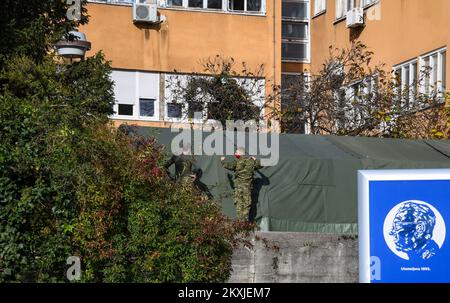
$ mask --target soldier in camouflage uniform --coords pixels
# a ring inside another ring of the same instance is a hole
[[[175,180],[183,184],[192,184],[196,180],[199,170],[196,166],[195,159],[191,152],[191,148],[190,144],[184,144],[182,152],[180,156],[174,155],[166,162],[164,166],[168,170],[171,165],[175,165]]]
[[[238,148],[235,156],[237,157],[231,162],[224,162],[225,157],[220,158],[225,169],[235,171],[234,186],[234,203],[236,207],[237,217],[240,220],[249,220],[249,213],[252,201],[251,202],[254,171],[262,167],[259,160],[254,157],[245,156],[245,150],[242,148]]]

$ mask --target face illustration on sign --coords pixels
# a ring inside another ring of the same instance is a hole
[[[445,239],[445,223],[440,213],[430,204],[422,201],[412,200],[402,202],[393,207],[386,217],[384,224],[384,236],[386,243],[393,253],[406,260],[427,260],[436,255],[442,246]]]

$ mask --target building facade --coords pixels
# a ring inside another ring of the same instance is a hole
[[[88,3],[89,24],[81,28],[92,43],[91,54],[101,50],[112,63],[116,97],[115,114],[112,118],[119,123],[126,121],[135,124],[153,126],[169,126],[171,122],[178,121],[184,109],[170,101],[170,93],[166,81],[171,77],[203,72],[200,61],[217,55],[234,58],[236,62],[246,62],[251,69],[264,64],[264,76],[259,79],[265,88],[262,94],[271,95],[273,85],[282,85],[291,77],[308,77],[317,73],[328,56],[330,46],[341,48],[350,46],[353,41],[362,41],[374,54],[372,64],[384,63],[387,69],[395,72],[404,84],[414,83],[424,66],[431,70],[427,83],[436,86],[443,91],[450,87],[448,75],[450,68],[447,62],[447,48],[450,42],[450,31],[447,22],[447,14],[450,10],[450,1],[446,0],[219,0],[157,0],[158,15],[164,16],[163,21],[153,25],[134,23],[132,2],[145,0],[97,0]],[[348,27],[347,16],[351,10],[358,7],[363,9],[363,23],[356,27]],[[420,89],[427,90],[426,84]]]
[[[330,45],[340,48],[347,47],[354,41],[362,41],[374,54],[372,64],[385,64],[387,70],[391,70],[397,73],[404,84],[412,84],[418,77],[418,73],[425,67],[431,67],[429,82],[444,91],[450,87],[450,81],[446,75],[450,72],[450,68],[447,62],[447,48],[450,43],[450,29],[447,19],[447,14],[450,10],[450,1],[444,0],[431,0],[427,1],[417,0],[314,0],[312,4],[311,17],[311,51],[312,55],[311,68],[312,73],[317,72],[328,55]],[[364,25],[354,28],[347,27],[346,16],[347,12],[356,7],[362,7],[364,14]]]
[[[266,90],[258,93],[270,94],[273,84],[279,84],[281,80],[281,53],[279,48],[281,36],[281,2],[273,0],[169,0],[158,2],[158,13],[165,20],[159,24],[134,23],[132,1],[109,0],[107,1],[90,1],[87,7],[91,22],[79,30],[85,32],[92,43],[91,54],[101,50],[112,64],[113,70],[112,77],[115,82],[116,105],[114,109],[116,113],[112,118],[119,123],[128,122],[139,125],[156,126],[169,126],[171,122],[181,120],[182,108],[170,102],[170,92],[166,81],[171,77],[204,72],[201,61],[219,55],[223,57],[232,57],[236,63],[245,62],[252,71],[262,64],[264,68],[264,73],[260,80]]]

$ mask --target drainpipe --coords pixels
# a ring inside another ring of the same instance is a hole
[[[273,0],[273,37],[274,53],[273,64],[274,80],[274,84],[276,84],[276,60],[277,62],[276,51],[277,47],[276,40],[276,0]]]

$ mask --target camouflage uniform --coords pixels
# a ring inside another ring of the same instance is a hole
[[[184,184],[192,184],[193,181],[191,175],[197,175],[199,170],[195,167],[195,158],[191,155],[185,155],[183,154],[178,156],[174,155],[164,164],[165,168],[168,169],[171,165],[175,164],[175,180]]]
[[[255,160],[247,156],[241,156],[240,158],[236,159],[231,162],[223,162],[223,166],[227,169],[235,172],[234,187],[234,203],[236,207],[237,218],[241,220],[249,220],[249,213],[251,205],[252,190],[252,186],[254,171],[261,168],[260,160],[257,159]]]

